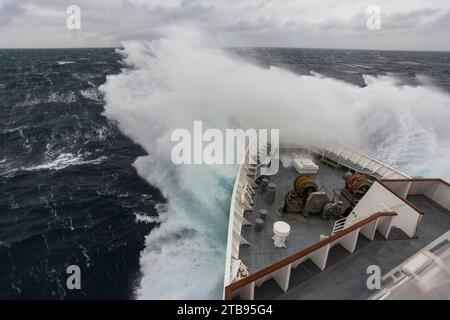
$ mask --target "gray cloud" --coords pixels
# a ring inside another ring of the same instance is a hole
[[[2,4],[0,1],[0,27],[7,25],[14,17],[22,13],[23,12],[23,8],[21,7],[20,3],[14,2],[6,2]]]
[[[102,0],[21,0],[2,4],[0,11],[0,47],[16,46],[20,47],[39,46],[69,47],[74,46],[118,46],[122,41],[160,38],[166,27],[175,24],[188,24],[211,33],[219,44],[231,46],[293,46],[316,47],[344,46],[354,48],[403,49],[425,49],[450,50],[450,44],[442,41],[442,37],[450,38],[449,22],[450,4],[439,0],[431,0],[424,2],[419,0],[377,1],[382,11],[382,29],[374,32],[370,31],[366,28],[366,8],[374,2],[367,0],[323,0],[316,3],[304,0]],[[66,10],[67,6],[76,2],[82,9],[82,31],[69,31],[65,28]],[[420,48],[421,39],[427,42],[428,48]]]
[[[388,16],[384,18],[384,22],[383,27],[388,30],[394,30],[403,29],[405,30],[418,29],[428,22],[426,21],[431,19],[431,21],[439,14],[439,10],[425,9],[421,10],[416,10],[411,12],[405,13],[401,13]]]

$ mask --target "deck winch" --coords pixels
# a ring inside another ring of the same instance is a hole
[[[282,212],[291,213],[301,213],[306,217],[314,214],[319,215],[323,218],[339,217],[344,213],[343,204],[341,201],[335,202],[329,200],[328,195],[324,192],[319,190],[317,183],[309,176],[298,176],[293,183],[294,189],[286,194]]]
[[[300,176],[295,179],[294,184],[294,190],[299,194],[304,197],[309,195],[312,192],[314,192],[318,190],[318,186],[312,178],[308,176]]]
[[[357,173],[353,173],[347,172],[344,176],[345,181],[346,181],[345,185],[345,189],[342,190],[342,195],[348,199],[351,203],[356,204],[364,195],[369,189],[373,183],[369,178],[362,174]]]

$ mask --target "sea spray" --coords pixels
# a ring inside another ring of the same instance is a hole
[[[106,102],[104,116],[116,121],[123,132],[145,148],[148,155],[137,159],[135,165],[139,174],[161,190],[168,202],[160,214],[160,225],[146,237],[146,246],[140,258],[142,278],[136,293],[138,298],[221,298],[224,266],[230,195],[236,170],[236,166],[174,165],[170,159],[171,150],[170,133],[177,128],[191,128],[194,120],[200,120],[208,126],[222,130],[229,128],[279,128],[281,143],[314,143],[319,139],[331,136],[351,146],[373,154],[409,173],[450,176],[447,165],[439,159],[449,159],[450,133],[446,124],[450,116],[450,96],[432,87],[401,85],[393,76],[365,77],[366,87],[361,87],[337,80],[315,75],[300,75],[278,68],[263,69],[221,50],[202,44],[201,37],[189,30],[173,29],[166,38],[151,42],[127,42],[121,52],[128,67],[120,75],[110,76],[101,88]]]

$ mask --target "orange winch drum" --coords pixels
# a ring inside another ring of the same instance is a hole
[[[361,174],[349,174],[351,175],[346,175],[346,188],[351,194],[355,195],[359,194],[361,195],[365,193],[370,187],[372,185],[372,181],[370,180],[365,176]]]
[[[306,195],[312,192],[318,191],[318,187],[314,180],[308,176],[300,176],[295,179],[294,184],[294,190],[300,194],[302,195]]]

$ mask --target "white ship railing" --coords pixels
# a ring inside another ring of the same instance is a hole
[[[230,206],[230,214],[228,230],[227,250],[226,257],[225,266],[224,287],[231,283],[234,279],[231,273],[232,259],[239,260],[239,249],[241,244],[249,245],[248,241],[242,237],[241,233],[243,225],[252,225],[249,221],[244,218],[244,211],[253,211],[253,196],[255,193],[254,189],[256,186],[256,179],[263,174],[263,169],[269,165],[275,155],[277,154],[278,150],[269,145],[260,146],[254,140],[246,151],[244,164],[240,164],[235,181]],[[262,159],[260,163],[257,163],[257,156],[266,154],[269,147],[271,149],[269,154]]]
[[[404,198],[415,195],[424,195],[430,199],[444,208],[450,211],[450,184],[442,179],[434,178],[430,178],[426,179],[382,179],[381,182],[388,188],[400,196]]]
[[[227,248],[225,266],[224,286],[228,285],[232,280],[231,277],[231,259],[238,259],[239,253],[239,248],[240,244],[249,244],[241,235],[242,224],[250,224],[243,216],[244,211],[251,208],[251,204],[248,200],[248,196],[251,191],[249,187],[250,183],[246,184],[244,180],[248,180],[245,178],[248,171],[244,164],[240,164],[233,188],[230,206],[228,232]]]
[[[232,259],[238,260],[239,256],[239,249],[241,244],[249,245],[248,241],[241,236],[242,225],[252,225],[249,221],[244,218],[244,212],[253,210],[253,196],[255,192],[253,188],[256,187],[256,180],[261,173],[261,170],[270,163],[271,159],[274,154],[275,150],[271,150],[270,154],[257,165],[256,158],[249,159],[258,155],[258,151],[262,153],[265,147],[267,152],[267,146],[261,146],[261,150],[257,150],[258,146],[255,142],[252,142],[246,151],[245,158],[245,163],[240,165],[238,171],[235,181],[230,205],[227,247],[225,266],[224,287],[231,283],[234,279],[231,273]],[[249,160],[253,160],[254,164]]]
[[[346,217],[336,220],[332,231],[331,235],[333,235],[370,216],[377,213],[382,212],[392,212],[394,208],[390,208],[384,204],[381,203],[366,210],[358,212],[353,211]]]
[[[385,179],[407,179],[412,178],[404,173],[368,155],[338,143],[332,142],[327,142],[321,147],[315,148],[311,148],[311,150],[325,157],[327,152],[332,154],[339,158],[350,162],[356,165],[362,169],[367,169],[372,173],[380,176]]]

